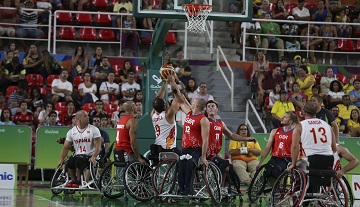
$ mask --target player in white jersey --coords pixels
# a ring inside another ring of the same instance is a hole
[[[359,161],[346,147],[340,146],[338,143],[337,146],[337,152],[334,153],[334,170],[336,170],[336,173],[339,178],[340,178],[346,173],[350,171],[356,167],[358,164],[359,166]],[[341,168],[340,162],[341,158],[343,158],[349,162],[346,166],[342,167]]]
[[[292,164],[288,168],[288,170],[292,169],[296,164],[299,157],[300,147],[300,143],[304,151],[305,155],[298,163],[299,167],[305,169],[307,167],[319,169],[332,169],[333,162],[334,158],[333,155],[336,150],[336,144],[335,135],[330,125],[320,119],[316,118],[317,105],[312,102],[306,102],[303,111],[306,119],[297,124],[293,132],[292,139],[291,152]],[[314,160],[318,160],[316,164],[311,164]]]
[[[156,165],[157,156],[160,151],[172,151],[177,152],[176,145],[177,128],[176,126],[175,115],[179,109],[179,104],[184,103],[184,99],[179,90],[174,80],[174,76],[169,74],[167,80],[163,80],[163,84],[153,102],[153,109],[151,113],[152,122],[154,127],[156,137],[155,144],[151,146],[151,153],[152,157]],[[168,108],[164,98],[165,91],[167,88],[167,84],[169,84],[175,96],[170,106]]]
[[[96,164],[96,158],[99,154],[101,150],[101,135],[99,129],[93,125],[89,124],[89,118],[87,112],[83,110],[81,110],[76,113],[77,125],[70,129],[67,134],[60,156],[60,159],[57,166],[61,166],[71,146],[73,145],[75,150],[75,155],[70,157],[67,164],[69,174],[72,180],[66,185],[69,187],[78,188],[81,183],[81,170],[88,165],[90,160],[94,164]]]

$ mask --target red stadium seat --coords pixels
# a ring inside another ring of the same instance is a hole
[[[119,106],[116,104],[106,104],[104,107],[104,109],[108,114],[109,117],[112,117],[112,113],[113,113],[119,109]]]
[[[350,52],[355,51],[355,48],[353,40],[349,39],[345,39],[347,40],[344,40],[343,46],[341,47],[341,51],[343,51]]]
[[[113,30],[109,29],[100,29],[99,32],[99,39],[105,41],[111,41],[116,40],[115,34]]]
[[[18,89],[18,86],[9,86],[6,91],[6,99],[8,100],[10,96],[14,91]]]
[[[67,102],[57,102],[55,105],[55,110],[56,110],[60,113],[61,113],[67,110],[66,103]]]
[[[266,97],[264,101],[264,111],[267,112],[271,112],[271,109],[266,108],[268,107],[270,102],[270,98],[268,97]]]
[[[342,39],[338,39],[337,49],[340,50],[342,49],[340,48],[342,48],[344,44],[344,40]]]
[[[76,35],[75,28],[71,26],[67,27],[61,27],[59,30],[59,38],[62,39],[70,40],[74,40],[76,39]]]
[[[75,76],[73,83],[73,87],[75,92],[78,92],[79,91],[78,88],[79,85],[84,82],[83,77],[84,76]]]
[[[300,109],[299,111],[296,111],[296,114],[300,120],[304,120],[305,118],[303,113]]]
[[[91,27],[87,27],[85,28],[81,28],[80,31],[80,39],[84,40],[93,41],[97,39],[96,30],[96,29]]]
[[[311,15],[316,9],[317,11],[317,4],[315,3],[307,3],[305,6],[309,11]]]
[[[360,51],[360,39],[357,40],[356,49],[358,51]]]
[[[356,79],[360,79],[360,74],[355,74],[351,76],[354,77]]]
[[[289,14],[292,14],[292,9],[298,6],[298,4],[296,3],[289,3],[285,5],[285,7]]]
[[[165,40],[165,44],[169,45],[172,44],[176,44],[176,36],[174,32],[170,32],[166,35]]]
[[[45,96],[47,96],[47,92],[45,88],[41,87],[40,89],[40,93],[44,95]]]
[[[348,83],[348,77],[342,74],[334,74],[334,77],[344,85]]]
[[[66,23],[67,24],[73,22],[72,16],[71,13],[67,12],[66,13],[64,12],[58,12],[56,17],[58,22],[62,23],[62,24]]]
[[[93,7],[100,8],[107,8],[109,4],[108,1],[109,0],[92,0],[92,3]]]
[[[51,93],[52,89],[52,83],[54,79],[58,79],[60,76],[61,75],[53,74],[51,76],[50,74],[47,78],[47,82],[46,84],[47,88],[47,92],[48,90],[51,95],[52,91]]]
[[[106,25],[110,25],[112,24],[112,20],[110,15],[108,14],[101,14],[101,12],[109,12],[107,11],[102,10],[96,15],[95,22],[98,24],[102,26]]]
[[[95,104],[93,103],[85,103],[82,107],[82,109],[89,113],[91,111],[95,109]]]
[[[269,6],[269,11],[274,11],[276,9],[276,5],[274,3],[270,3]]]
[[[314,76],[316,84],[319,85],[320,85],[320,82],[322,77],[321,73],[317,72],[311,74]]]
[[[28,81],[28,86],[33,87],[33,86],[37,86],[42,87],[44,82],[44,80],[42,76],[43,75],[37,74],[27,74],[26,77],[27,83]]]
[[[89,25],[93,22],[92,15],[93,14],[85,13],[80,13],[76,14],[76,23],[77,23],[81,25]]]

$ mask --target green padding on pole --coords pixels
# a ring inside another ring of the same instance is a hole
[[[26,126],[0,126],[0,137],[1,141],[0,150],[0,162],[4,163],[24,163],[31,164],[31,155],[32,135],[32,131],[30,127]]]

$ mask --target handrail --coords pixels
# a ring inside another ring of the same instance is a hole
[[[267,133],[267,130],[265,126],[256,109],[251,100],[247,100],[246,107],[245,124],[247,124],[251,130],[253,132],[251,133],[256,133],[256,132],[249,119],[249,107],[251,107],[251,108],[259,122],[264,131],[264,133]]]
[[[232,69],[220,45],[219,47],[218,45],[217,50],[217,59],[216,65],[217,71],[220,71],[226,83],[229,88],[231,93],[231,98],[230,96],[231,102],[231,111],[234,111],[234,74]],[[227,67],[229,70],[231,75],[230,80],[231,83],[230,84],[223,70],[220,65],[219,56],[219,54],[220,52],[223,58],[225,63],[226,63]]]

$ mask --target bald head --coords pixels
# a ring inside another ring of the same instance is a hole
[[[76,118],[78,119],[87,112],[83,110],[80,110],[76,112]]]
[[[316,115],[317,111],[317,105],[313,102],[308,102],[310,101],[306,102],[303,109],[305,113],[309,114],[310,115]]]
[[[124,111],[127,113],[132,112],[134,107],[135,107],[135,105],[133,101],[126,101],[123,105]]]
[[[89,118],[87,112],[83,110],[80,110],[76,112],[76,118],[78,122],[79,123],[77,123],[80,128],[84,128],[88,123],[89,125]]]

